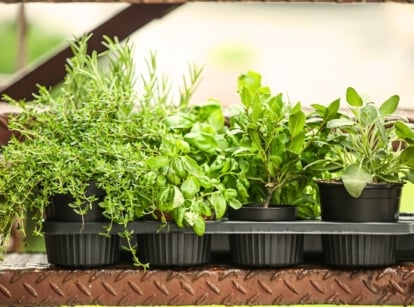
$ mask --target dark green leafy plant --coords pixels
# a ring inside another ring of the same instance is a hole
[[[302,155],[309,145],[312,135],[306,124],[306,116],[299,102],[293,105],[285,101],[282,94],[272,95],[271,90],[261,85],[261,75],[254,72],[249,72],[239,77],[239,91],[243,109],[231,115],[230,121],[236,149],[233,154],[245,166],[242,178],[251,202],[260,203],[265,207],[272,205],[297,205],[303,209],[298,211],[300,215],[309,217],[318,213],[312,198],[313,191],[309,177],[304,173]]]
[[[243,199],[236,189],[236,179],[239,170],[234,160],[229,156],[226,138],[227,129],[222,109],[219,103],[212,101],[204,105],[198,106],[190,106],[182,105],[180,111],[171,114],[165,121],[167,129],[157,155],[147,160],[150,171],[149,175],[153,178],[153,186],[157,188],[153,190],[154,203],[164,222],[169,216],[180,227],[192,227],[196,234],[203,235],[205,230],[205,220],[223,218],[228,206],[239,208]]]
[[[342,181],[350,195],[354,197],[359,197],[366,185],[370,183],[383,183],[402,182],[406,180],[413,182],[414,156],[414,132],[413,127],[405,117],[394,114],[398,107],[399,99],[397,95],[392,96],[380,105],[370,102],[364,101],[354,88],[349,87],[346,92],[346,97],[349,113],[344,113],[338,118],[331,119],[327,123],[328,136],[319,140],[325,150],[325,154],[322,159],[318,159],[307,166],[317,171],[325,172],[326,178]],[[323,117],[329,110],[315,104],[314,109]],[[335,109],[339,109],[339,99],[335,103]],[[331,113],[334,108],[331,107]]]

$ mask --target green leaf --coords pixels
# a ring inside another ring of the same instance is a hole
[[[252,119],[253,121],[257,123],[262,117],[263,115],[264,109],[262,105],[262,102],[263,101],[259,100],[258,96],[253,96],[254,98],[251,105],[252,109],[252,115],[251,113]]]
[[[264,151],[263,145],[262,143],[262,139],[260,138],[260,134],[255,130],[251,130],[249,134],[252,141],[256,148],[260,151]]]
[[[241,88],[240,91],[240,95],[241,101],[245,108],[249,108],[250,107],[252,98],[250,97],[252,96],[247,88]]]
[[[323,105],[319,104],[315,104],[317,103],[309,105],[314,109],[317,114],[322,117],[325,115],[327,107]]]
[[[184,197],[182,193],[178,187],[176,186],[174,186],[174,193],[173,204],[173,208],[177,208],[183,205],[185,201]]]
[[[409,182],[414,184],[414,170],[410,169],[407,173],[407,179]]]
[[[188,225],[193,226],[195,226],[194,225],[196,221],[197,217],[199,217],[199,214],[195,212],[191,211],[186,211],[184,215],[184,219]]]
[[[162,190],[161,191],[158,196],[158,208],[162,211],[163,211],[167,212],[172,210],[173,209],[172,200],[174,191],[172,187],[171,186],[167,186]]]
[[[359,107],[363,105],[363,101],[362,99],[354,88],[350,87],[348,87],[346,91],[346,99],[349,105]]]
[[[399,138],[404,139],[414,139],[414,131],[405,123],[399,120],[395,123],[396,133]]]
[[[279,156],[273,155],[269,157],[269,158],[267,170],[272,177],[275,176],[275,175],[280,168],[282,162],[282,158]]]
[[[175,114],[166,118],[166,123],[169,128],[174,129],[191,128],[194,122],[194,121],[189,115],[185,114]]]
[[[258,73],[253,71],[249,71],[245,74],[243,74],[239,76],[238,81],[238,87],[240,91],[242,88],[247,90],[251,95],[256,93],[259,89],[261,86],[261,80],[262,76]]]
[[[183,220],[184,222],[184,217],[186,212],[185,208],[181,207],[180,208],[176,208],[172,213],[174,220],[178,227],[184,227]]]
[[[344,127],[351,126],[355,125],[355,122],[352,120],[344,118],[340,118],[338,119],[334,119],[330,120],[327,124],[327,128],[331,129],[336,128],[340,128]]]
[[[370,103],[365,105],[360,109],[360,116],[359,116],[361,123],[364,127],[372,126],[377,120],[378,122],[379,115],[377,109],[374,104]]]
[[[245,147],[241,146],[239,147],[234,149],[233,153],[231,154],[234,156],[249,154],[250,153],[252,149],[249,147]]]
[[[232,188],[227,188],[224,193],[224,196],[227,202],[228,201],[231,199],[233,199],[237,198],[238,194],[237,190]]]
[[[398,95],[393,95],[381,105],[379,109],[381,114],[384,115],[389,115],[394,113],[398,107],[399,102],[399,98],[400,99]]]
[[[226,210],[226,201],[222,193],[218,191],[215,191],[210,197],[209,201],[213,208],[214,208],[215,214],[217,218],[221,218],[225,214]]]
[[[247,199],[249,195],[246,187],[241,180],[237,179],[236,183],[236,187],[238,194],[238,195],[241,200]]]
[[[204,235],[205,231],[205,222],[203,218],[200,216],[196,216],[198,217],[194,220],[193,229],[196,234],[200,236]]]
[[[372,176],[367,169],[357,164],[352,164],[345,169],[342,175],[342,180],[346,189],[351,196],[355,198],[359,197],[364,189],[367,183],[372,183]]]
[[[289,124],[288,122],[289,127],[289,131],[291,135],[292,138],[294,138],[298,135],[302,133],[303,133],[303,131],[306,119],[306,116],[303,111],[300,111],[293,114],[289,117]]]
[[[285,149],[285,145],[282,139],[280,138],[273,138],[273,139],[269,147],[270,149],[270,154],[273,156],[282,156],[284,153]]]
[[[337,99],[329,104],[329,105],[325,110],[323,117],[324,122],[327,122],[337,117],[338,112],[340,105],[340,99]]]
[[[208,118],[208,122],[217,132],[222,131],[223,131],[224,127],[224,121],[225,123],[224,115],[221,109],[222,108],[220,108],[211,113]]]
[[[301,133],[295,136],[296,137],[292,139],[290,144],[289,146],[289,150],[294,153],[299,155],[303,150],[305,142],[305,133],[302,131]]]
[[[377,134],[378,134],[380,138],[383,143],[383,144],[387,144],[389,142],[387,132],[383,122],[381,121],[376,121],[375,124],[375,126],[377,130]]]
[[[194,175],[192,176],[197,176],[201,175],[202,172],[200,167],[196,161],[192,158],[189,156],[181,156],[180,158],[183,164],[184,169],[190,174]]]
[[[228,202],[228,204],[231,208],[236,209],[236,210],[241,208],[242,207],[242,203],[237,199],[230,199]]]
[[[411,147],[408,147],[401,152],[400,158],[403,164],[411,168],[414,168],[414,146],[409,146]]]
[[[308,165],[307,168],[309,167],[311,169],[315,171],[324,172],[334,172],[339,170],[342,169],[342,165],[340,165],[336,163],[332,163],[328,161],[322,160],[318,160]]]
[[[191,151],[189,143],[181,139],[175,139],[174,142],[175,146],[183,153],[187,153]]]
[[[172,168],[175,172],[175,174],[181,178],[185,178],[187,175],[187,173],[184,167],[184,165],[181,159],[179,158],[175,159],[174,159],[171,164],[170,164]]]
[[[214,136],[210,134],[204,132],[194,133],[190,132],[185,135],[184,138],[186,141],[200,150],[206,152],[210,154],[214,154],[217,150],[220,150],[218,143]]]
[[[190,199],[194,197],[199,190],[199,186],[194,178],[195,177],[190,177],[183,181],[183,182],[181,186],[181,191],[184,196],[186,199]]]
[[[210,189],[212,186],[213,185],[211,180],[208,176],[204,175],[200,175],[202,176],[197,176],[197,180],[202,187],[206,189]]]
[[[206,104],[200,105],[195,106],[195,108],[198,112],[199,113],[199,117],[203,120],[205,120],[209,118],[211,114],[215,113],[217,111],[221,111],[222,109],[221,103],[217,100],[218,99],[210,98]]]
[[[165,156],[154,156],[156,157],[151,157],[146,160],[147,165],[153,170],[155,170],[165,166],[168,165],[169,161],[169,158]]]

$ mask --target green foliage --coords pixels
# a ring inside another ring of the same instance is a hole
[[[311,143],[308,138],[313,138],[312,131],[308,128],[306,116],[299,102],[293,105],[285,101],[282,94],[272,95],[270,88],[261,85],[261,75],[251,71],[239,77],[239,92],[243,108],[235,112],[230,118],[230,123],[235,149],[233,154],[240,164],[244,165],[239,179],[247,193],[250,202],[262,203],[265,208],[271,205],[298,205],[301,217],[309,217],[317,215],[316,204],[314,200],[314,190],[312,186],[312,182],[305,173],[302,157]]]
[[[74,55],[67,62],[64,82],[54,95],[42,85],[31,103],[8,101],[19,104],[23,111],[10,119],[10,128],[20,132],[24,141],[13,139],[4,150],[4,157],[0,166],[0,194],[5,198],[0,204],[0,242],[4,247],[14,219],[22,222],[29,210],[35,212],[36,231],[41,234],[44,212],[54,194],[72,194],[74,201],[70,205],[76,213],[82,216],[90,210],[94,197],[85,196],[85,188],[92,181],[105,192],[105,198],[98,204],[109,221],[102,231],[102,235],[109,235],[114,224],[122,225],[124,230],[119,233],[128,242],[123,248],[130,251],[136,265],[146,267],[136,256],[137,247],[132,244],[133,232],[128,227],[128,223],[149,215],[159,218],[164,223],[170,218],[180,227],[190,227],[199,235],[205,234],[205,219],[223,218],[228,205],[238,209],[245,198],[245,190],[240,196],[237,178],[240,172],[237,162],[231,156],[226,139],[228,133],[222,108],[218,102],[211,101],[201,106],[190,105],[190,101],[203,70],[195,65],[190,65],[188,75],[184,76],[176,97],[172,91],[168,78],[159,74],[155,54],[151,54],[146,63],[147,73],[140,75],[140,83],[136,87],[132,57],[132,46],[107,37],[102,41],[108,51],[87,55],[87,44],[89,37],[84,36],[70,44]]]
[[[325,150],[309,167],[328,174],[326,178],[342,180],[349,194],[355,197],[359,197],[367,183],[399,182],[406,180],[412,181],[414,165],[414,127],[403,117],[394,114],[398,107],[399,98],[396,94],[378,106],[371,102],[364,101],[355,89],[349,87],[346,92],[346,96],[349,113],[340,114],[340,117],[334,118],[327,121],[325,136],[319,140]],[[324,109],[317,105],[313,106],[320,118],[328,117],[327,114],[333,114],[332,109],[338,110],[336,106],[339,100],[332,107]]]
[[[24,141],[13,139],[4,149],[4,159],[0,167],[0,193],[5,197],[1,205],[0,231],[4,236],[3,247],[10,229],[10,224],[16,218],[22,224],[28,210],[35,212],[36,231],[40,233],[45,209],[48,205],[51,196],[57,194],[71,194],[75,200],[70,205],[77,214],[84,215],[89,211],[94,197],[85,195],[85,189],[89,182],[94,182],[106,192],[106,199],[101,205],[109,221],[108,230],[113,223],[125,225],[135,217],[130,212],[146,212],[146,204],[140,201],[141,196],[130,192],[131,186],[128,179],[139,177],[139,173],[129,161],[129,154],[144,156],[140,151],[138,121],[140,114],[134,110],[137,97],[133,90],[134,84],[134,68],[132,60],[132,49],[130,45],[121,45],[119,41],[104,36],[103,44],[108,48],[106,52],[87,54],[87,43],[90,38],[85,36],[71,43],[73,55],[67,62],[64,82],[54,96],[46,87],[39,86],[39,91],[30,103],[10,101],[19,105],[22,111],[10,119],[10,128],[19,132]],[[116,202],[110,208],[104,205],[113,199],[121,200]],[[121,197],[116,197],[121,189],[125,194]],[[107,65],[103,66],[101,61],[104,57],[107,61]],[[115,181],[121,182],[114,189],[113,185]],[[135,257],[136,264],[144,265]]]
[[[231,157],[226,139],[228,128],[224,126],[225,120],[222,109],[220,104],[212,100],[206,104],[198,106],[188,106],[166,118],[165,122],[168,130],[161,143],[159,156],[151,159],[149,164],[154,178],[154,184],[158,183],[154,196],[160,212],[167,214],[180,226],[191,226],[198,235],[203,235],[205,228],[205,220],[213,218],[218,219],[223,218],[228,206],[239,208],[244,198],[237,192],[236,183],[239,170],[235,160]]]

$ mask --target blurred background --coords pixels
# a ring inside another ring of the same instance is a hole
[[[203,2],[185,4],[163,18],[152,22],[129,37],[135,46],[137,70],[145,71],[144,60],[152,50],[156,52],[161,71],[171,76],[172,80],[180,80],[191,62],[204,66],[203,78],[195,97],[195,103],[201,103],[210,98],[216,98],[226,105],[237,103],[236,82],[238,75],[249,70],[255,70],[263,75],[263,83],[270,86],[274,92],[282,92],[294,102],[301,101],[305,106],[315,102],[326,104],[343,95],[347,86],[353,86],[364,95],[374,101],[381,102],[394,94],[400,94],[402,108],[414,108],[414,5],[397,3],[360,3],[356,4],[316,3],[296,3]],[[93,28],[128,5],[124,3],[25,3],[25,13],[28,24],[26,62],[30,63],[50,52],[61,44]],[[20,4],[0,4],[0,84],[21,65],[17,59],[17,49],[16,21],[19,13]]]

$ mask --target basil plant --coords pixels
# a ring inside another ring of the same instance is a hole
[[[231,157],[227,140],[228,129],[225,125],[225,119],[221,105],[213,100],[204,105],[196,106],[188,106],[167,116],[164,123],[166,129],[157,153],[148,158],[146,162],[152,182],[151,186],[152,192],[151,200],[164,223],[169,217],[180,227],[191,227],[197,235],[203,235],[205,231],[205,220],[219,219],[224,216],[228,207],[239,208],[245,199],[244,190],[240,188],[238,177],[243,171],[235,159]]]

